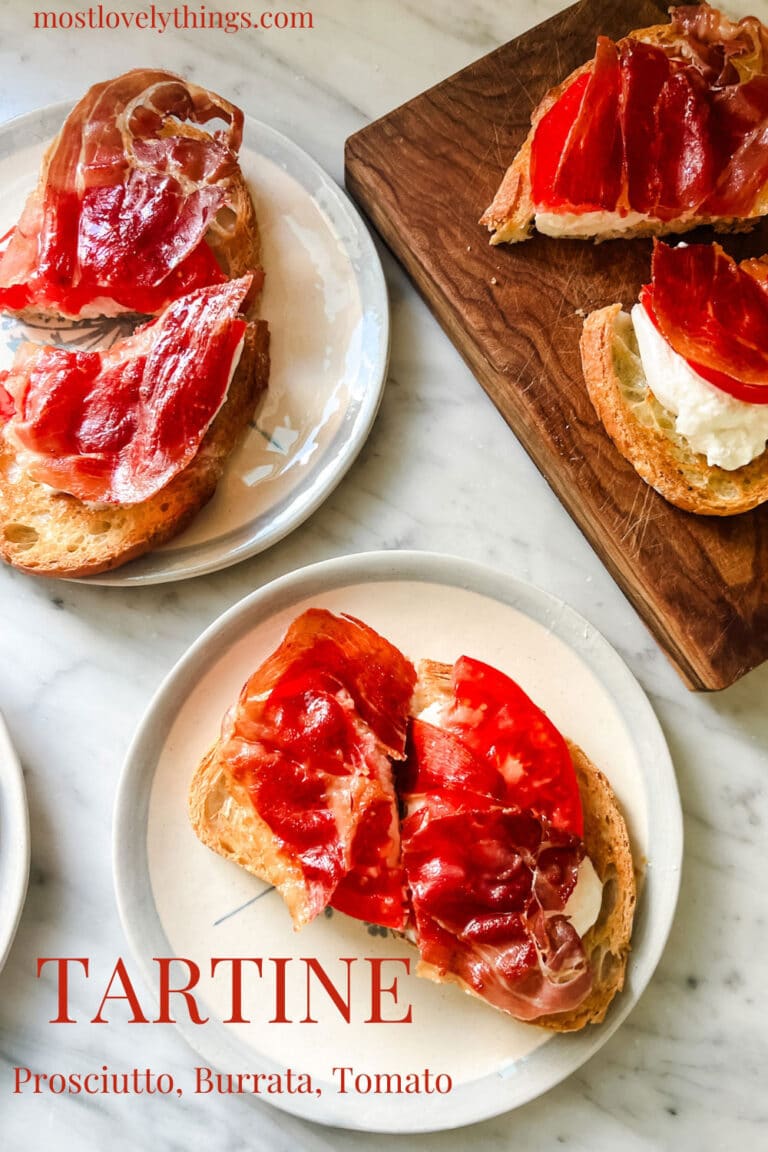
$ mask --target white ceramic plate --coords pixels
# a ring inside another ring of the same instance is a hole
[[[125,585],[165,582],[214,571],[261,551],[284,537],[316,510],[348,470],[369,434],[383,393],[388,356],[389,326],[386,285],[374,245],[353,204],[312,158],[274,129],[247,117],[240,160],[254,199],[262,240],[262,257],[267,276],[261,311],[272,329],[270,386],[252,427],[230,459],[215,496],[187,530],[165,546],[115,571],[87,580],[98,584]],[[0,236],[12,226],[36,181],[42,149],[58,130],[71,105],[61,104],[15,119],[0,128]],[[60,321],[32,327],[0,315],[0,368],[7,366],[20,339],[82,347],[107,346],[134,327],[133,320],[100,320],[63,325]]]
[[[344,558],[308,567],[276,581],[243,600],[206,631],[174,669],[154,699],[129,752],[118,790],[114,827],[114,861],[117,896],[125,931],[146,977],[154,981],[152,956],[184,956],[202,964],[200,989],[212,1023],[179,1026],[206,1065],[230,1072],[291,1068],[310,1073],[323,1094],[267,1096],[278,1107],[319,1122],[366,1130],[411,1132],[450,1128],[493,1116],[532,1099],[569,1075],[605,1042],[635,1004],[654,971],[669,932],[677,895],[683,841],[679,797],[667,746],[646,697],[619,657],[589,623],[551,596],[507,576],[464,561],[422,553],[382,552]],[[457,989],[406,976],[400,980],[401,1003],[412,1004],[413,1024],[365,1025],[368,995],[363,960],[354,967],[352,1023],[346,1023],[324,995],[312,1007],[321,1025],[272,1024],[273,967],[265,959],[263,980],[250,979],[251,1024],[223,1025],[229,1012],[225,981],[208,978],[211,956],[292,957],[288,1016],[304,1017],[300,957],[317,957],[337,982],[345,973],[340,957],[406,957],[409,947],[338,913],[320,918],[299,934],[293,933],[287,911],[275,891],[200,845],[187,822],[186,795],[194,767],[218,735],[221,717],[253,669],[277,645],[291,619],[312,604],[361,617],[411,656],[453,661],[465,652],[509,672],[609,776],[627,816],[636,859],[649,861],[639,904],[626,985],[603,1025],[564,1038],[515,1021],[477,1003]],[[337,1094],[332,1070],[339,1065],[367,1074],[429,1070],[450,1075],[454,1086],[448,1095]]]
[[[30,854],[28,812],[23,774],[3,720],[0,715],[0,971],[4,966],[14,938],[23,907],[28,882]]]

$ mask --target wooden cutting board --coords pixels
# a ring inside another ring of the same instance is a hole
[[[416,283],[446,331],[545,477],[691,688],[722,689],[768,657],[768,507],[727,519],[691,516],[672,507],[643,482],[617,452],[596,417],[583,383],[578,346],[583,314],[617,300],[630,307],[649,274],[650,241],[593,243],[537,237],[520,245],[489,247],[487,232],[476,223],[528,131],[531,111],[548,89],[593,55],[598,32],[616,39],[631,29],[666,21],[666,7],[651,0],[584,0],[353,135],[346,144],[346,185]],[[724,246],[737,257],[768,252],[768,226],[745,237],[723,239]],[[704,230],[694,238],[711,239]]]

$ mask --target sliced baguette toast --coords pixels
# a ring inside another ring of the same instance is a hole
[[[604,887],[599,917],[584,937],[584,947],[595,978],[589,995],[575,1011],[538,1018],[535,1023],[555,1031],[572,1031],[602,1021],[614,996],[623,986],[636,898],[635,872],[625,822],[607,779],[580,749],[569,743],[581,794],[584,811],[584,840],[587,852]],[[189,814],[194,831],[205,845],[258,877],[278,886],[293,915],[295,898],[300,901],[302,885],[293,864],[279,848],[268,827],[253,810],[245,790],[229,783],[217,760],[215,745],[202,760],[194,775],[189,792]],[[430,704],[450,695],[451,667],[424,659],[417,666],[419,676],[412,703],[412,713],[416,715]],[[421,962],[417,974],[441,983],[463,983]]]
[[[478,221],[491,232],[490,244],[514,243],[528,239],[537,226],[531,181],[531,156],[533,141],[539,123],[571,85],[581,76],[592,69],[592,60],[574,70],[565,80],[548,91],[532,113],[530,131],[504,176],[492,202]],[[719,232],[739,232],[751,229],[766,209],[761,201],[755,207],[753,214],[748,218],[699,216],[691,214],[667,221],[648,219],[633,223],[628,219],[625,226],[615,222],[594,225],[596,231],[571,237],[566,233],[556,233],[564,238],[591,238],[597,243],[610,239],[681,234],[706,224]],[[654,45],[665,46],[669,25],[657,25],[628,33],[630,38]]]
[[[0,431],[0,557],[25,572],[56,577],[75,578],[107,572],[162,544],[180,532],[213,495],[227,459],[253,415],[256,404],[267,386],[269,371],[269,335],[266,321],[249,322],[241,356],[229,389],[227,399],[208,430],[194,459],[161,490],[143,504],[94,508],[71,495],[56,492],[28,477],[19,466],[16,452]]]
[[[229,279],[235,279],[260,270],[261,260],[260,236],[252,198],[235,153],[230,153],[228,164],[224,164],[216,181],[227,199],[209,225],[203,238],[213,252],[220,267]],[[27,218],[31,224],[42,212],[49,170],[66,124],[44,151],[37,184],[29,196],[20,224]],[[211,139],[211,133],[199,124],[168,117],[168,127],[161,134],[203,142]],[[106,289],[104,296],[83,308],[75,318],[91,318],[103,315],[113,315],[130,310],[112,300]],[[5,309],[10,313],[23,318],[51,314],[74,318],[65,311],[41,309],[38,305],[22,309]],[[257,315],[260,284],[256,284],[255,289],[248,301],[248,316],[254,320]],[[176,79],[194,94],[206,91],[170,73],[157,73],[171,80]],[[217,97],[221,107],[241,115],[235,107]],[[123,78],[142,73],[141,68]],[[125,136],[130,137],[129,131],[123,126]]]
[[[618,303],[592,313],[586,318],[581,339],[581,357],[588,392],[597,413],[618,450],[633,466],[639,475],[668,501],[686,512],[715,516],[729,516],[747,511],[768,500],[768,450],[747,465],[732,471],[709,465],[705,456],[691,450],[685,438],[676,432],[674,416],[660,404],[648,387],[643,371],[631,318]]]
[[[629,952],[636,897],[635,872],[626,825],[618,803],[607,779],[578,746],[568,741],[577,777],[584,815],[584,841],[586,852],[603,886],[602,901],[598,918],[583,938],[585,952],[593,974],[593,986],[586,999],[575,1010],[536,1018],[535,1024],[552,1030],[566,1032],[580,1029],[589,1023],[601,1023],[616,993],[622,989]],[[423,659],[417,665],[418,678],[413,710],[415,714],[435,703],[447,703],[451,698],[451,666]],[[421,961],[418,974],[437,981],[456,983],[473,996],[473,990],[449,973],[443,974]]]

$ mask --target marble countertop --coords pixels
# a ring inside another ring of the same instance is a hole
[[[477,1152],[560,1147],[594,1152],[764,1148],[766,1137],[765,1075],[768,1053],[764,958],[768,950],[767,665],[718,695],[690,695],[398,267],[383,251],[394,321],[389,381],[374,431],[356,464],[324,506],[298,531],[260,557],[220,573],[176,585],[137,589],[100,588],[32,579],[4,567],[0,573],[0,704],[23,763],[30,806],[32,859],[29,893],[18,936],[0,980],[0,1144],[6,1152],[54,1147],[64,1152],[200,1149],[324,1152],[359,1148],[457,1152],[471,1143]],[[116,911],[111,870],[111,816],[117,778],[131,735],[160,679],[205,626],[252,589],[299,566],[341,554],[380,548],[411,548],[452,552],[506,570],[565,599],[598,626],[625,659],[650,696],[671,747],[683,798],[686,845],[680,904],[668,946],[652,984],[623,1027],[587,1065],[559,1087],[516,1112],[462,1131],[413,1138],[367,1136],[308,1125],[246,1098],[138,1099],[12,1096],[12,1067],[19,1064],[50,1071],[148,1062],[173,1072],[189,1068],[195,1059],[173,1027],[50,1025],[35,967],[37,956],[87,955],[105,972],[127,948]],[[0,11],[0,120],[83,92],[90,83],[140,63],[167,66],[224,93],[295,140],[341,182],[343,141],[351,132],[564,6],[556,0],[436,0],[425,6],[402,0],[314,0],[314,31],[258,34],[34,31],[28,0],[5,0]],[[429,453],[405,466],[399,448],[407,431],[409,443],[429,444]],[[768,18],[767,0],[729,5]]]

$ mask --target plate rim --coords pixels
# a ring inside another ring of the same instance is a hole
[[[20,922],[25,902],[29,879],[31,852],[28,803],[22,767],[2,714],[0,714],[0,827],[6,826],[3,811],[7,808],[11,840],[9,858],[12,863],[7,904],[4,898],[0,903],[0,911],[5,905],[5,912],[0,919],[0,972],[8,959]],[[5,849],[0,845],[0,857],[5,857]],[[18,843],[14,843],[14,837],[18,837]]]
[[[591,1033],[554,1038],[520,1062],[524,1066],[536,1058],[536,1051],[548,1050],[550,1068],[539,1071],[539,1080],[510,1103],[517,1074],[503,1080],[497,1074],[469,1083],[469,1089],[486,1081],[509,1084],[492,1107],[470,1108],[442,1123],[431,1118],[425,1123],[366,1123],[364,1115],[351,1118],[335,1115],[319,1117],[291,1098],[279,1097],[278,1109],[323,1124],[338,1124],[350,1130],[410,1134],[464,1126],[508,1112],[543,1094],[581,1067],[612,1035],[641,998],[661,958],[673,923],[679,888],[683,847],[682,809],[672,759],[660,724],[641,685],[616,650],[589,621],[554,595],[499,570],[447,554],[415,551],[372,551],[337,557],[291,571],[246,596],[219,616],[188,648],[156,690],[133,737],[119,778],[113,814],[113,873],[118,911],[125,935],[143,977],[149,983],[149,965],[145,965],[139,941],[146,938],[133,919],[140,886],[129,828],[138,823],[146,872],[146,811],[157,762],[149,763],[155,725],[167,733],[178,711],[169,700],[179,681],[193,680],[212,643],[232,644],[238,624],[263,605],[266,617],[310,595],[355,582],[395,579],[443,583],[475,591],[515,608],[515,599],[533,600],[557,610],[556,635],[563,621],[575,626],[574,638],[585,637],[582,649],[563,639],[589,666],[613,699],[618,680],[632,695],[633,743],[648,737],[647,748],[638,750],[645,785],[649,767],[663,778],[654,815],[648,807],[648,885],[653,874],[653,905],[641,924],[654,934],[631,953],[629,986],[609,1011],[608,1019]],[[655,818],[667,832],[666,864],[655,860],[650,848],[660,833]],[[192,1049],[205,1056],[197,1029],[176,1025]],[[585,648],[610,667],[610,682],[595,671]],[[146,791],[146,809],[137,814],[136,798]],[[155,908],[158,927],[165,933]]]
[[[377,332],[368,330],[374,354],[370,356],[370,381],[348,434],[341,440],[332,465],[323,469],[307,490],[301,489],[298,499],[291,499],[289,506],[299,505],[277,527],[268,527],[258,541],[250,538],[227,550],[215,552],[206,559],[188,562],[177,569],[130,573],[130,567],[162,552],[150,552],[123,567],[93,576],[65,579],[69,583],[110,587],[142,587],[176,582],[220,571],[264,552],[287,537],[313,515],[330,496],[348,473],[368,439],[379,411],[387,382],[391,348],[391,320],[388,289],[380,256],[373,237],[358,208],[344,190],[312,155],[286,135],[265,122],[245,113],[244,139],[248,129],[270,139],[272,145],[289,152],[302,168],[317,178],[319,188],[328,193],[333,205],[332,224],[345,220],[360,248],[360,256],[355,260],[347,253],[352,275],[361,297],[361,319],[369,312],[377,317]],[[39,117],[64,118],[75,105],[75,100],[64,100],[45,105],[20,114],[0,123],[0,136],[12,135]],[[212,548],[210,541],[190,546],[194,555]],[[304,182],[300,181],[307,195],[314,199],[314,195]],[[323,215],[328,215],[328,202],[319,207]]]

